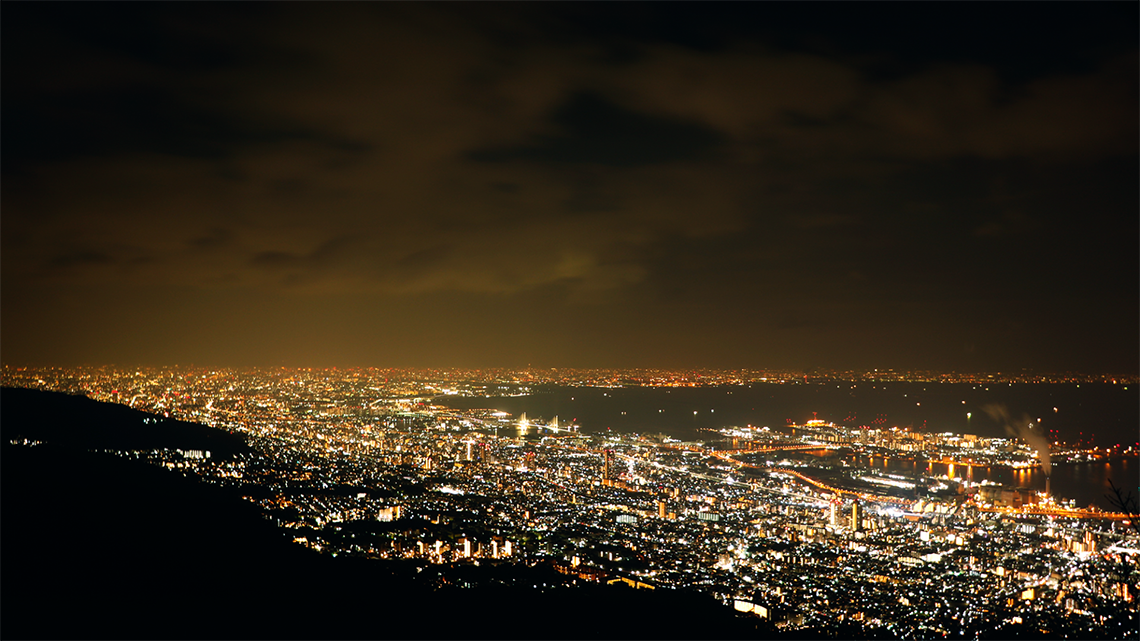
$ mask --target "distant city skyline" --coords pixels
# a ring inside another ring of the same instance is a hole
[[[120,372],[140,371],[229,372],[328,373],[378,375],[409,381],[499,381],[517,383],[548,383],[604,387],[613,384],[653,387],[738,384],[752,382],[804,382],[833,380],[848,381],[982,383],[1097,383],[1130,384],[1140,382],[1140,376],[1108,372],[1044,371],[1022,368],[1018,371],[963,371],[922,369],[914,370],[889,368],[865,370],[844,370],[820,368],[809,370],[750,368],[649,368],[550,367],[529,365],[522,367],[318,367],[257,366],[236,367],[189,363],[154,366],[135,364],[106,363],[71,367],[2,365],[3,376],[33,377],[36,372]]]

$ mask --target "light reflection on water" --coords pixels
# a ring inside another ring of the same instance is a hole
[[[1137,488],[1131,486],[1129,481],[1135,482],[1137,474],[1137,460],[1130,458],[1116,458],[1107,460],[1078,463],[1058,463],[1052,466],[1050,490],[1058,498],[1075,500],[1078,507],[1086,507],[1091,504],[1107,510],[1115,509],[1104,495],[1110,492],[1108,483],[1110,479],[1117,485],[1136,492]],[[966,465],[877,456],[863,456],[852,454],[844,457],[849,463],[883,471],[889,471],[916,478],[920,476],[946,476],[952,479],[980,482],[986,480],[1014,487],[1027,487],[1037,491],[1045,491],[1046,476],[1040,468],[1013,468],[1002,466]]]

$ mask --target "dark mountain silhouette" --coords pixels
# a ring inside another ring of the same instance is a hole
[[[25,438],[60,445],[94,449],[132,450],[175,449],[210,451],[213,458],[225,458],[252,451],[240,437],[224,430],[168,418],[136,410],[119,404],[103,403],[81,396],[27,389],[6,387],[0,390],[0,413],[3,418],[3,431],[5,439]]]

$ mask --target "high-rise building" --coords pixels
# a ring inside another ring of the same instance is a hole
[[[861,514],[858,499],[856,498],[853,502],[850,527],[854,531],[860,531],[860,524]]]

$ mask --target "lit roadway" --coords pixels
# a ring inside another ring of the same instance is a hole
[[[1072,510],[1059,507],[1053,507],[1038,505],[1025,506],[1019,509],[1004,507],[983,506],[975,503],[974,507],[980,511],[991,512],[1013,515],[1033,515],[1090,519],[1095,518],[1117,520],[1128,520],[1132,518],[1129,514],[1121,513],[1084,510]]]
[[[764,453],[780,451],[798,451],[829,450],[840,449],[841,446],[820,444],[816,445],[810,444],[791,444],[787,445],[774,445],[762,448],[748,449],[725,450],[714,453],[717,456],[733,456],[745,454]]]

